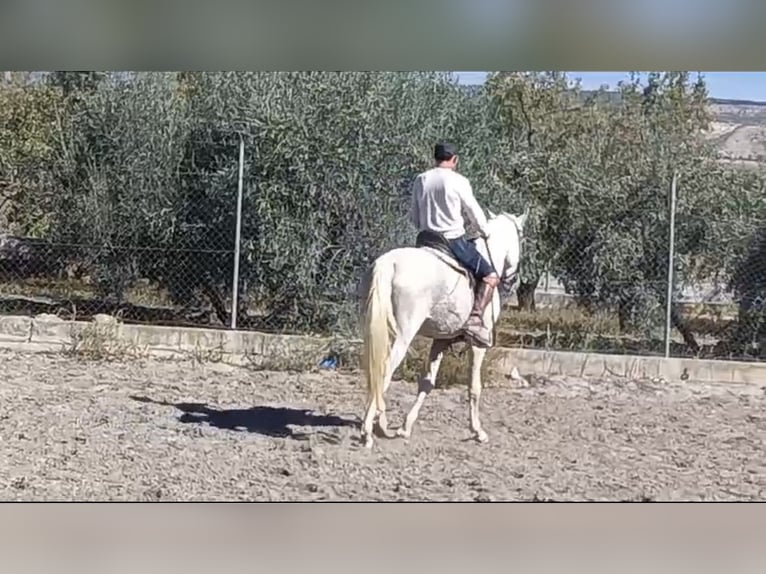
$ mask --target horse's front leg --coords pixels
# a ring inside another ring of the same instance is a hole
[[[432,344],[424,371],[421,376],[418,383],[418,394],[416,399],[405,419],[404,423],[397,431],[397,436],[404,438],[410,438],[412,429],[425,399],[434,387],[436,378],[444,352],[453,342],[448,340],[435,339]]]
[[[469,405],[470,427],[475,439],[479,442],[484,443],[488,441],[488,436],[481,426],[479,411],[482,388],[481,375],[481,369],[487,350],[486,348],[471,345],[471,350],[469,396]]]

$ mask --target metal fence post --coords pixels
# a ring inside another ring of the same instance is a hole
[[[236,329],[237,325],[238,305],[239,275],[240,253],[241,225],[243,186],[244,158],[244,139],[240,135],[239,158],[238,183],[235,240],[234,255],[234,266],[232,286],[232,296],[231,329]]]
[[[667,276],[667,294],[666,307],[665,330],[665,357],[670,358],[671,329],[672,325],[672,305],[674,274],[674,246],[675,224],[676,198],[677,175],[674,171],[670,193],[670,218],[669,241],[668,269]]]

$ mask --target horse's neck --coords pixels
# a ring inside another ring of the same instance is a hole
[[[495,264],[499,266],[499,262],[504,260],[509,249],[509,239],[503,238],[496,236],[490,236],[489,240],[479,239],[480,246],[484,256],[490,256]]]
[[[489,254],[493,263],[497,268],[499,274],[506,258],[510,256],[513,249],[513,245],[514,239],[512,234],[504,235],[498,234],[491,234],[488,241],[479,240],[482,254],[486,256]]]

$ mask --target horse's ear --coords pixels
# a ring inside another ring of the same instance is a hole
[[[530,209],[528,205],[524,211],[522,215],[519,218],[519,223],[521,228],[523,229],[526,223],[530,213]]]
[[[488,211],[489,219],[493,219],[497,217],[495,213],[488,209]]]

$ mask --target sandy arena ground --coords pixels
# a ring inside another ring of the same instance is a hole
[[[187,362],[134,361],[98,363],[57,356],[0,351],[2,379],[0,383],[0,500],[660,500],[762,500],[766,491],[766,460],[763,447],[766,436],[766,394],[756,386],[705,386],[629,381],[592,381],[532,378],[530,389],[515,389],[510,382],[484,389],[481,419],[491,441],[483,446],[468,439],[467,392],[462,386],[435,390],[426,403],[411,440],[378,440],[372,453],[358,447],[358,422],[363,396],[357,377],[332,373],[307,374],[263,372]],[[397,425],[414,397],[415,384],[395,382],[387,395],[391,425]]]

